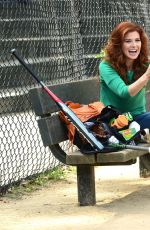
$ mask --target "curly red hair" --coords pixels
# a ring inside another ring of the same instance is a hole
[[[143,28],[139,25],[138,24],[127,21],[119,23],[116,27],[115,27],[111,33],[107,44],[104,49],[105,53],[106,54],[104,59],[110,63],[113,68],[117,71],[123,80],[127,83],[127,77],[126,79],[127,72],[127,68],[124,55],[122,51],[122,45],[124,37],[128,32],[133,32],[135,31],[139,33],[141,41],[141,51],[138,57],[134,62],[133,67],[134,74],[134,78],[137,79],[144,73],[147,67],[145,64],[148,62],[148,38]]]

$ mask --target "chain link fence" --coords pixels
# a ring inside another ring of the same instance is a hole
[[[29,100],[28,90],[37,85],[34,81],[19,63],[10,54],[10,50],[14,48],[22,55],[41,80],[48,84],[72,81],[92,77],[99,75],[98,70],[99,58],[96,56],[104,46],[113,27],[118,23],[124,20],[130,20],[141,24],[150,36],[149,21],[149,13],[150,5],[149,1],[134,1],[125,0],[123,1],[91,0],[0,0],[0,26],[1,30],[0,41],[0,193],[4,192],[13,183],[38,173],[43,172],[60,164],[52,155],[49,149],[43,146],[34,113]]]

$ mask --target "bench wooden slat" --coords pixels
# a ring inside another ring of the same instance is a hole
[[[57,144],[68,139],[67,134],[67,130],[65,124],[60,120],[59,115],[54,115],[54,116],[42,118],[38,120],[38,124],[43,143],[45,147],[48,146],[52,145]]]
[[[126,162],[132,160],[130,159],[135,159],[140,156],[147,154],[147,152],[142,150],[137,150],[125,149],[117,152],[103,153],[98,153],[97,156],[97,163],[101,163],[118,162]],[[144,146],[150,146],[147,144],[140,144],[141,147],[141,145]]]
[[[66,164],[71,165],[91,165],[95,166],[115,165],[128,165],[136,163],[136,159],[131,159],[127,161],[118,161],[123,159],[119,158],[114,162],[113,159],[110,159],[109,163],[107,160],[106,153],[103,157],[102,154],[104,153],[101,153],[101,157],[102,156],[99,162],[97,160],[97,154],[88,155],[84,154],[83,154],[79,151],[73,151],[75,152],[67,153],[66,156]],[[114,155],[116,155],[119,153],[115,152]],[[121,151],[120,154],[121,156]]]
[[[61,100],[65,102],[68,101],[78,102],[82,104],[88,104],[92,102],[100,100],[99,99],[100,91],[98,86],[99,84],[99,78],[93,78],[91,79],[87,79],[83,81],[73,82],[50,86],[48,86],[50,90],[58,96]],[[59,109],[53,100],[44,92],[42,88],[34,88],[30,90],[29,94],[33,107],[37,116],[42,116],[46,114],[58,111]]]
[[[128,164],[137,162],[131,160],[135,159],[140,156],[147,154],[147,152],[142,150],[136,151],[138,150],[125,149],[121,151],[120,151],[105,153],[99,153],[91,155],[82,154],[80,151],[77,151],[69,153],[66,156],[66,160],[67,164],[71,164],[72,165],[76,164],[77,165],[81,164],[106,165],[111,165],[116,164],[117,166],[117,162],[120,166],[123,163],[128,162]],[[140,144],[140,146],[150,146],[147,144]]]
[[[83,164],[84,165],[86,164],[91,165],[95,165],[96,163],[96,156],[95,154],[89,155],[83,154],[79,151],[73,151],[75,152],[67,153],[66,156],[66,163],[70,165],[79,165]]]

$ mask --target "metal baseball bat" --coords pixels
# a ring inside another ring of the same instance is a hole
[[[41,81],[38,78],[31,68],[29,67],[23,59],[17,52],[15,49],[12,49],[11,52],[11,54],[15,56],[16,58],[25,68],[32,76],[42,87],[44,90],[52,99],[58,106],[60,109],[67,117],[77,129],[87,140],[96,150],[101,151],[104,147],[100,141],[90,132],[88,130],[85,126],[81,121],[69,107],[59,98]]]

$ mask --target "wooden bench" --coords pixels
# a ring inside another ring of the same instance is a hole
[[[94,166],[115,165],[130,165],[136,163],[136,158],[143,155],[147,153],[143,151],[129,150],[124,150],[115,152],[107,153],[100,153],[89,155],[82,154],[77,148],[71,151],[68,150],[68,141],[67,135],[66,128],[59,118],[58,113],[59,109],[55,103],[51,99],[41,88],[32,88],[29,93],[32,104],[35,112],[38,117],[38,124],[40,132],[43,142],[44,146],[48,146],[53,154],[58,160],[67,165],[72,165],[77,167],[77,176],[78,198],[79,204],[83,206],[88,205],[95,205],[96,201],[95,188],[95,179]],[[74,102],[79,102],[82,104],[89,104],[90,102],[99,101],[100,90],[99,89],[99,78],[93,78],[74,82],[61,84],[49,86],[50,89],[59,97],[64,101],[70,100]]]

